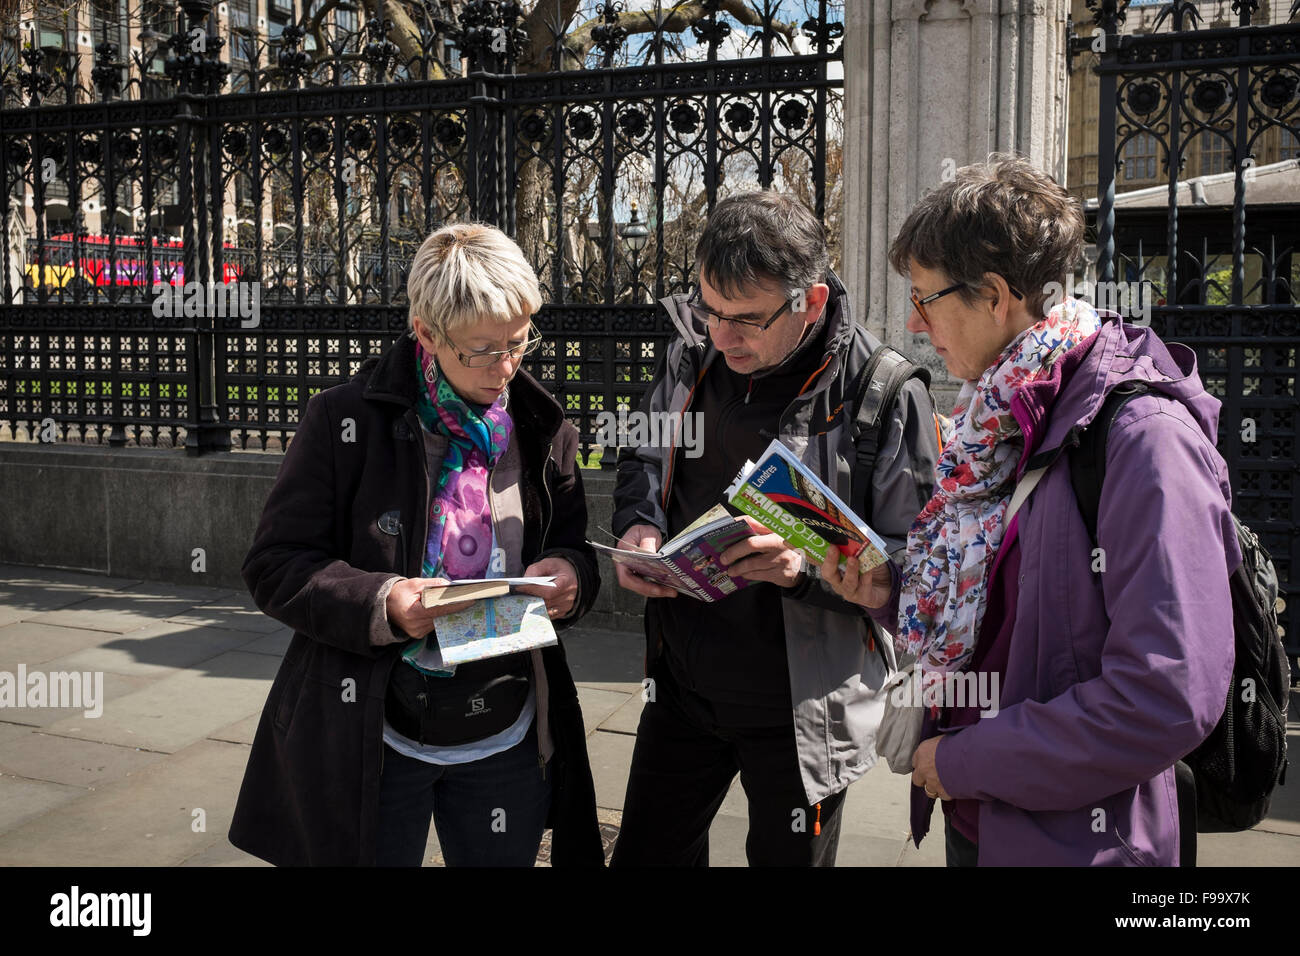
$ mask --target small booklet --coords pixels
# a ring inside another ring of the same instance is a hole
[[[477,600],[509,594],[515,585],[533,585],[554,586],[555,576],[536,577],[470,579],[458,580],[446,585],[425,587],[421,592],[421,600],[423,608],[430,608],[470,600]]]
[[[751,583],[742,578],[731,578],[719,560],[719,556],[732,545],[752,535],[752,531],[747,523],[733,516],[721,505],[715,505],[653,554],[627,550],[589,542],[599,552],[605,553],[616,563],[627,567],[639,576],[709,603],[724,598]]]
[[[773,440],[756,464],[748,461],[726,493],[729,502],[781,536],[792,549],[800,551],[813,567],[821,567],[829,546],[836,546],[841,553],[839,568],[842,573],[849,557],[857,557],[861,571],[865,573],[888,560],[887,545],[872,530],[779,440]]]
[[[529,595],[507,594],[476,601],[470,608],[438,617],[435,626],[436,642],[429,639],[414,662],[423,669],[431,670],[442,669],[471,661],[556,645],[557,637],[542,599]]]

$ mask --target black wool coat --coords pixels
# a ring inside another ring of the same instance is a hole
[[[420,577],[428,523],[430,480],[416,408],[415,342],[405,335],[379,358],[369,360],[351,381],[312,396],[269,496],[241,573],[259,609],[295,630],[261,715],[229,833],[231,844],[276,865],[370,865],[375,860],[385,695],[389,676],[406,642],[374,646],[371,633],[391,635],[375,597],[391,576]],[[586,539],[587,511],[576,456],[578,435],[552,396],[521,369],[510,385],[510,410],[522,460],[523,564],[558,554],[578,569],[579,605],[556,629],[572,624],[590,609],[600,585],[596,556]],[[541,651],[548,688],[546,709],[555,750],[547,771],[554,790],[549,820],[553,865],[604,865],[578,695],[561,645]]]

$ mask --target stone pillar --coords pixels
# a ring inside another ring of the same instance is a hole
[[[1067,0],[850,0],[846,4],[843,274],[857,316],[871,332],[931,369],[941,410],[948,411],[960,383],[949,379],[942,363],[923,337],[914,337],[903,328],[910,310],[907,280],[893,273],[887,263],[887,247],[916,201],[962,165],[982,161],[993,151],[1019,152],[1062,181],[1065,169]]]

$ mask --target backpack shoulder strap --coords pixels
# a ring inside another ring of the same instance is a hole
[[[1125,404],[1134,397],[1149,391],[1147,384],[1138,382],[1116,388],[1108,393],[1097,416],[1082,432],[1078,446],[1069,452],[1069,463],[1072,486],[1091,541],[1096,545],[1101,490],[1104,478],[1108,434],[1114,419]]]
[[[915,377],[920,378],[928,388],[930,384],[929,371],[913,363],[891,346],[882,345],[874,350],[855,378],[849,391],[854,397],[854,415],[851,433],[855,449],[855,460],[852,468],[851,487],[856,495],[861,489],[864,520],[871,521],[872,501],[871,483],[879,447],[880,432],[893,408],[900,390],[907,381]]]

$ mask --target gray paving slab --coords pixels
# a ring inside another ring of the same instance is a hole
[[[622,810],[631,760],[634,738],[627,735],[597,731],[587,738],[588,753],[595,787],[597,806],[602,808]]]
[[[62,627],[25,621],[0,627],[0,670],[15,672],[18,664],[23,662],[30,669],[45,662],[73,654],[84,649],[100,645],[109,637],[105,632],[69,627]]]
[[[214,587],[202,585],[180,585],[171,583],[146,581],[126,586],[118,592],[125,596],[137,596],[154,600],[175,600],[185,602],[192,602],[194,606],[216,603],[233,603],[248,595],[246,591],[229,588]],[[203,576],[196,574],[196,578]]]
[[[260,611],[251,600],[227,599],[206,603],[179,614],[168,617],[170,621],[265,634],[270,634],[284,630],[284,625]]]
[[[261,709],[256,713],[252,714],[228,726],[208,734],[209,739],[219,740],[250,745],[252,744],[261,715]]]
[[[626,695],[635,693],[640,694],[643,688],[641,682],[577,682],[578,687],[618,693]]]
[[[746,816],[719,811],[710,828],[709,843],[709,865],[716,867],[743,867],[748,865],[745,847],[749,821]],[[843,832],[837,846],[836,867],[864,866],[891,867],[896,865],[902,852],[901,840]]]
[[[0,581],[17,586],[29,586],[48,589],[81,588],[90,591],[112,591],[143,583],[140,578],[119,577],[69,569],[38,567],[0,563]]]
[[[603,721],[619,709],[629,699],[627,694],[581,686],[578,689],[578,696],[583,715],[586,734],[590,736]]]
[[[204,602],[203,600],[152,594],[115,592],[111,595],[92,598],[70,607],[33,615],[26,619],[40,623],[105,631],[122,634],[131,632],[186,611]]]
[[[15,585],[0,579],[0,625],[28,619],[34,615],[72,606],[114,592],[93,590],[82,587],[44,587],[33,585]]]
[[[910,837],[905,839],[897,865],[907,867],[946,866],[946,855],[942,829],[934,830],[922,839],[920,847],[915,846]]]
[[[627,696],[625,703],[616,710],[599,725],[600,729],[604,731],[628,734],[636,733],[644,703],[643,696],[639,691]]]
[[[256,640],[255,635],[249,633],[163,621],[158,621],[125,634],[108,634],[101,631],[99,644],[50,660],[41,666],[54,670],[91,670],[151,678],[162,678],[189,668],[208,669],[208,662],[228,651]]]
[[[1242,866],[1293,867],[1300,865],[1300,837],[1256,830],[1239,833],[1198,833],[1197,858],[1197,867]]]
[[[3,835],[20,827],[25,824],[84,796],[88,792],[83,788],[45,781],[28,779],[7,775],[0,775],[0,864],[13,865],[19,861],[10,858],[3,850]]]
[[[0,860],[14,866],[172,866],[225,841],[248,754],[247,746],[204,740],[130,777],[94,791],[81,791],[80,799],[70,800],[0,835]],[[205,831],[195,832],[195,808],[204,810]]]
[[[0,707],[0,719],[10,723],[42,728],[47,728],[62,721],[73,719],[93,723],[97,718],[84,717],[86,706],[60,707]],[[146,687],[151,682],[148,678],[104,672],[102,687],[103,706],[106,711],[115,700],[121,699]],[[41,664],[38,669],[44,672],[48,671],[47,664]]]
[[[0,669],[104,670],[105,717],[87,718],[76,710],[0,708],[0,864],[241,866],[266,865],[229,845],[225,837],[251,741],[272,678],[291,636],[288,629],[259,613],[242,591],[154,584],[81,573],[0,565]],[[580,627],[563,635],[583,706],[601,819],[619,819],[640,710],[642,635]],[[941,819],[918,850],[906,837],[908,778],[879,765],[850,787],[846,800],[838,865],[942,866],[944,861]],[[1243,834],[1200,834],[1201,865],[1293,866],[1300,862],[1300,786],[1279,790],[1268,821]],[[714,865],[743,865],[747,806],[737,777],[715,821],[712,834]],[[207,811],[206,832],[194,833],[190,811],[199,805]],[[441,863],[436,833],[431,826],[426,861]],[[1292,742],[1300,747],[1300,722],[1292,726]]]
[[[282,658],[286,652],[293,635],[293,630],[281,627],[278,631],[264,635],[249,643],[241,646],[241,650],[252,653],[260,653]]]
[[[865,836],[878,836],[892,839],[905,837],[909,830],[910,775],[892,774],[882,760],[860,779],[849,786],[845,800],[842,823],[843,831]]]
[[[84,789],[93,789],[137,773],[162,759],[163,755],[138,749],[45,734],[24,727],[25,732],[15,737],[0,734],[0,774],[11,775],[74,786]]]
[[[108,699],[100,719],[67,718],[49,726],[50,732],[66,736],[173,753],[262,709],[278,662],[268,656],[231,651],[204,665],[209,673],[192,670],[179,671],[124,697]]]
[[[271,864],[234,847],[227,839],[222,839],[196,854],[184,860],[180,865],[184,867],[271,867]]]
[[[14,740],[20,739],[33,732],[34,728],[30,726],[4,722],[0,722],[0,746]],[[0,712],[1,717],[4,712]]]

